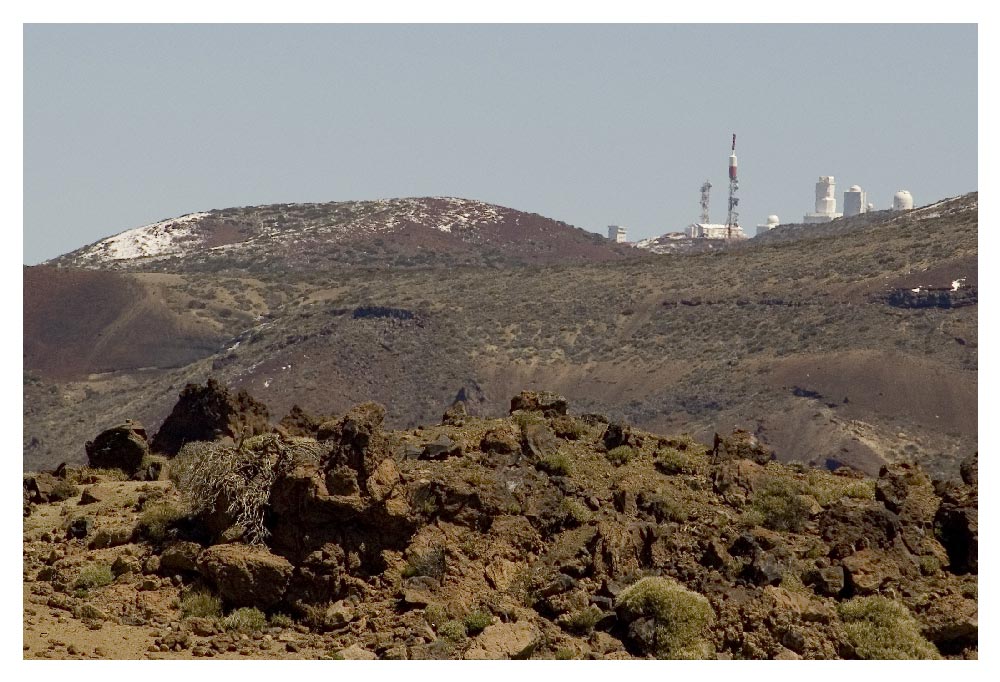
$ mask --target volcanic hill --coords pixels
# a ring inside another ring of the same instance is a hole
[[[833,469],[845,465],[874,476],[885,462],[917,461],[934,475],[957,477],[958,462],[977,447],[977,195],[973,193],[905,213],[883,213],[814,229],[788,227],[735,248],[698,254],[648,255],[544,218],[463,200],[402,200],[212,211],[126,233],[25,271],[24,467],[37,469],[84,461],[83,444],[103,429],[132,417],[157,429],[184,385],[214,378],[259,397],[281,415],[296,405],[315,414],[341,414],[357,403],[373,400],[386,405],[391,428],[406,428],[435,420],[458,396],[480,417],[502,416],[509,396],[524,388],[556,390],[581,407],[661,433],[688,432],[706,441],[737,426],[755,434],[785,461],[796,460]]]

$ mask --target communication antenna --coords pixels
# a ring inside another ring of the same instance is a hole
[[[734,227],[738,227],[738,215],[737,208],[739,201],[737,194],[738,189],[737,166],[737,157],[735,151],[736,139],[736,135],[734,132],[732,139],[731,155],[729,157],[729,191],[728,212],[726,225],[727,227],[727,238],[732,238],[732,232]]]

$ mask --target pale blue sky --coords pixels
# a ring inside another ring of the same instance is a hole
[[[625,224],[632,240],[682,228],[698,216],[698,188],[706,178],[713,183],[712,220],[724,220],[729,136],[737,132],[741,182],[741,221],[750,232],[772,212],[791,223],[813,208],[813,186],[819,175],[836,175],[838,205],[847,186],[860,183],[879,209],[887,207],[895,189],[910,189],[918,205],[977,189],[977,30],[975,25],[373,25],[26,25],[24,32],[24,263],[35,263],[132,227],[193,211],[266,203],[444,195],[479,199],[541,214],[604,233],[607,224]]]

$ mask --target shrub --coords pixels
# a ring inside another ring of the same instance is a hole
[[[806,492],[817,500],[821,506],[826,507],[840,499],[847,497],[857,499],[873,500],[875,493],[875,479],[855,479],[832,475],[824,471],[814,469],[807,472],[806,483]]]
[[[479,634],[487,627],[492,624],[492,617],[488,612],[477,610],[466,616],[464,622],[467,632],[471,637]]]
[[[243,607],[233,611],[223,620],[223,624],[226,629],[242,632],[253,632],[263,630],[267,625],[267,619],[264,613],[257,608]]]
[[[615,466],[620,466],[625,464],[632,460],[637,453],[633,447],[625,445],[622,445],[609,450],[606,454],[607,459]]]
[[[52,501],[63,501],[75,497],[78,493],[77,487],[68,481],[64,480],[59,480],[54,484],[51,492],[48,498]]]
[[[168,502],[162,502],[150,506],[143,511],[138,523],[140,530],[146,538],[155,542],[162,541],[166,536],[168,530],[175,523],[186,516],[186,511],[178,505]]]
[[[772,477],[765,480],[760,488],[754,492],[751,502],[751,509],[758,514],[761,525],[772,530],[795,532],[801,530],[804,521],[808,518],[810,509],[808,503],[802,498],[801,491],[793,482],[782,478]]]
[[[707,598],[686,588],[672,579],[661,577],[646,577],[622,591],[617,598],[616,607],[625,621],[630,622],[642,618],[651,618],[654,628],[651,640],[642,643],[659,658],[691,658],[705,656],[706,645],[702,638],[702,634],[712,620],[713,612]]]
[[[667,447],[658,451],[655,461],[655,466],[662,472],[669,475],[684,474],[696,474],[698,471],[697,463],[691,455],[687,453],[672,447]]]
[[[589,509],[577,499],[566,497],[561,500],[560,507],[565,514],[567,519],[576,525],[582,525],[587,523],[591,520],[593,515]]]
[[[424,611],[424,617],[428,624],[435,628],[439,627],[448,620],[447,614],[443,606],[436,604],[429,604]]]
[[[280,628],[289,628],[294,626],[295,622],[293,618],[286,614],[277,612],[270,616],[269,621],[272,626]]]
[[[572,660],[576,657],[572,649],[566,648],[557,649],[554,655],[555,660]]]
[[[541,470],[552,475],[562,476],[569,475],[572,469],[572,461],[568,455],[562,452],[555,452],[555,453],[545,456],[535,465]]]
[[[180,608],[183,618],[198,617],[219,617],[222,613],[222,607],[220,599],[214,595],[204,590],[191,590],[182,595],[180,601]]]
[[[466,627],[463,622],[456,620],[449,620],[441,625],[438,629],[437,633],[439,637],[443,638],[451,642],[457,643],[463,641],[467,636]]]
[[[221,443],[198,442],[186,444],[170,467],[170,477],[189,503],[194,514],[213,513],[220,504],[226,504],[226,510],[245,531],[244,536],[251,544],[262,544],[268,533],[263,520],[273,481],[282,470],[289,469],[297,458],[318,460],[320,447],[314,440],[297,438],[286,442],[271,434],[248,437],[235,447]]]
[[[882,596],[855,597],[838,605],[838,611],[848,637],[858,657],[865,660],[939,659],[940,655],[936,648],[921,635],[919,624],[903,604]]]
[[[683,523],[689,520],[689,512],[680,501],[661,492],[641,492],[638,499],[639,506],[653,515],[657,522],[671,521]]]
[[[114,577],[110,566],[106,564],[91,563],[83,567],[80,571],[74,584],[77,589],[88,589],[106,586],[113,582]]]
[[[439,578],[443,577],[446,569],[446,558],[444,548],[434,548],[424,553],[418,554],[413,554],[409,559],[407,565],[402,572],[402,577],[407,578],[417,576],[428,576]]]
[[[604,615],[599,608],[592,606],[587,608],[581,609],[567,614],[560,619],[560,625],[572,632],[578,634],[586,634],[593,630]]]

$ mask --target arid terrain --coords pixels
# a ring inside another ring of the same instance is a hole
[[[197,249],[184,246],[198,235],[187,222],[175,242],[159,236],[164,252],[152,257],[96,245],[41,266],[25,268],[24,467],[30,470],[84,461],[83,442],[127,417],[153,428],[162,421],[183,385],[213,376],[233,387],[245,387],[280,414],[297,404],[314,413],[333,414],[370,399],[387,405],[390,426],[402,428],[432,421],[459,395],[476,415],[503,416],[508,397],[525,387],[559,391],[577,404],[658,432],[688,431],[704,439],[737,426],[755,433],[785,460],[835,467],[843,463],[874,475],[884,461],[917,461],[934,474],[957,476],[957,462],[977,448],[977,195],[972,194],[906,213],[884,212],[821,226],[787,226],[735,248],[696,254],[649,255],[546,219],[473,202],[461,210],[472,229],[445,231],[427,225],[456,221],[436,200],[409,200],[395,211],[353,203],[349,221],[340,204],[285,208],[286,222],[276,221],[282,206],[220,211]],[[206,248],[221,221],[247,220],[276,226],[243,241]],[[448,253],[437,238],[470,255],[466,264],[400,265],[399,254]],[[352,242],[337,228],[334,241],[320,249],[304,237],[340,219],[370,227]],[[484,257],[482,229],[507,256],[503,263]],[[550,244],[528,259],[518,228],[535,225],[524,238]],[[349,251],[367,248],[374,234],[396,251]],[[274,255],[259,240],[281,241]]]
[[[458,403],[436,424],[404,431],[383,431],[384,408],[367,402],[332,420],[295,411],[272,430],[260,418],[266,407],[215,384],[187,387],[153,444],[178,455],[150,455],[145,433],[133,423],[114,428],[87,446],[93,467],[73,468],[25,477],[24,562],[24,656],[30,658],[624,659],[977,658],[978,479],[976,458],[964,460],[961,481],[934,481],[912,464],[887,465],[874,480],[844,467],[836,472],[780,464],[750,433],[736,432],[707,448],[685,436],[652,435],[594,414],[575,415],[560,395],[526,392],[513,397],[508,418],[472,418]]]

